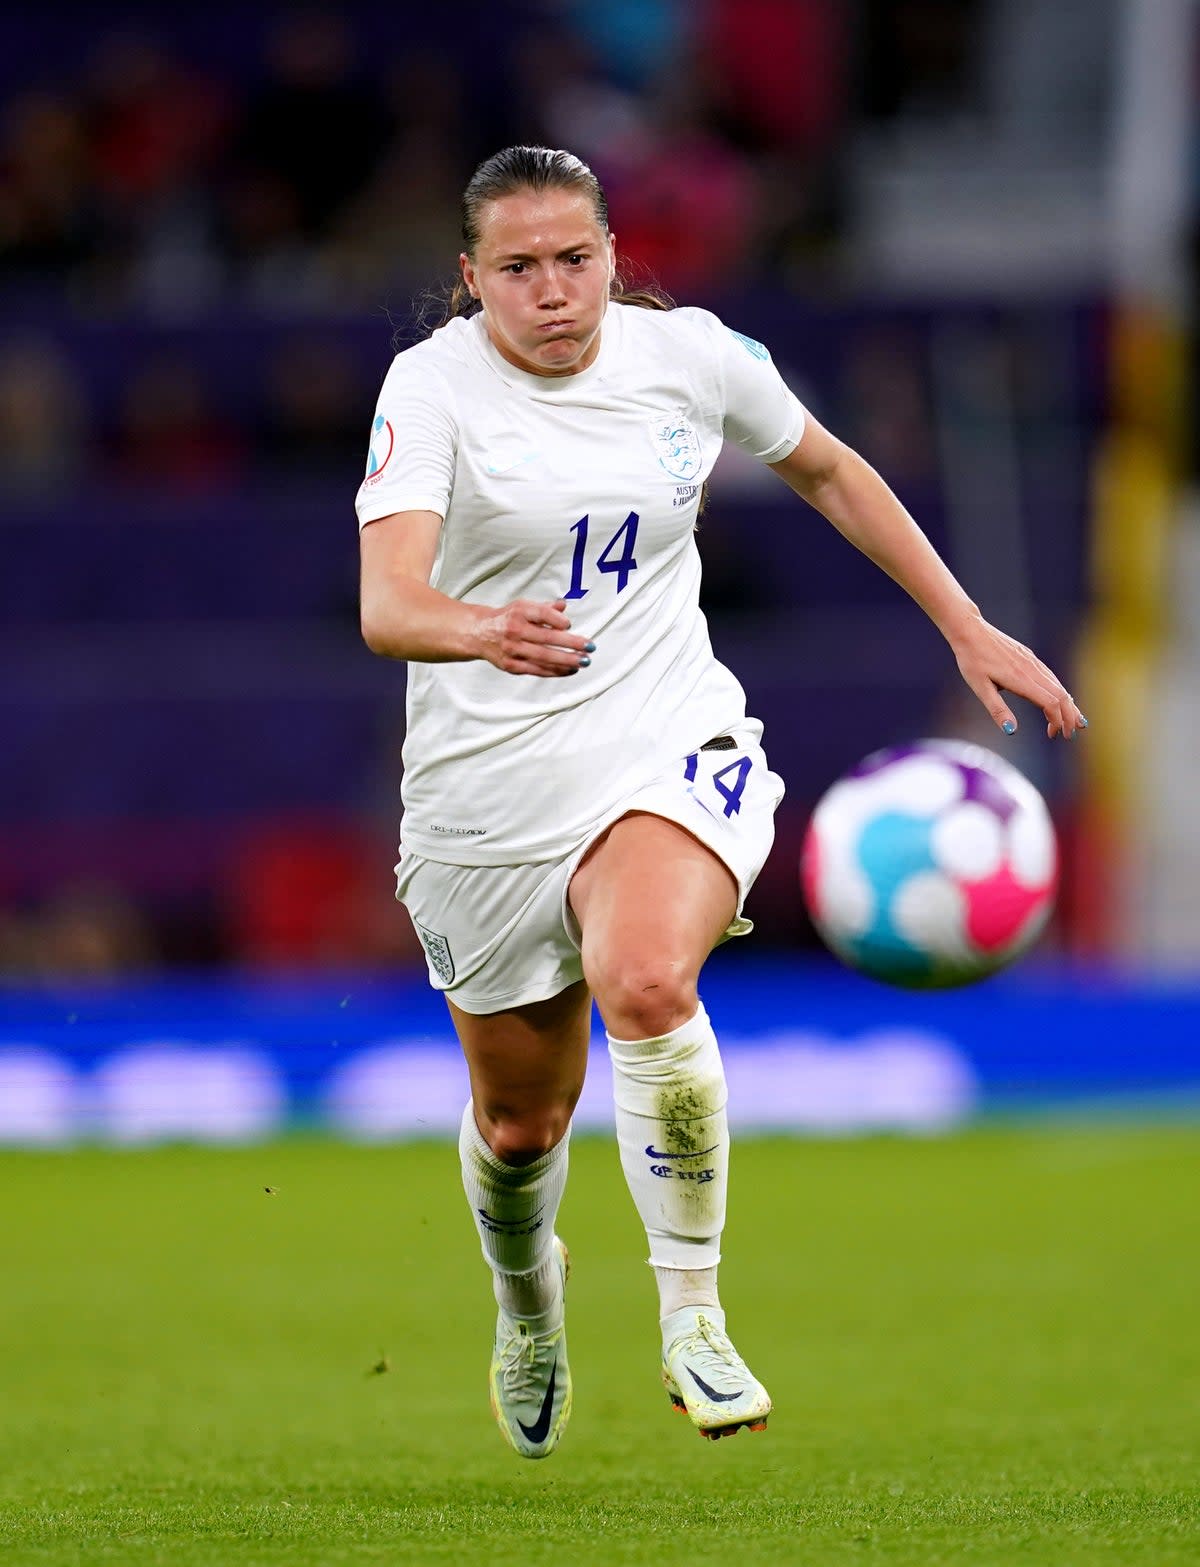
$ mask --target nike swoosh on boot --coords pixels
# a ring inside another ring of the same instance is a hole
[[[554,1399],[557,1370],[557,1359],[550,1376],[540,1412],[535,1423],[528,1426],[518,1418],[517,1423],[527,1439],[531,1444],[538,1445],[544,1442],[549,1432]]]
[[[685,1367],[695,1383],[704,1395],[713,1402],[723,1403],[735,1400],[743,1395],[745,1389],[738,1389],[730,1393],[722,1393],[715,1390],[700,1377],[691,1367]]]

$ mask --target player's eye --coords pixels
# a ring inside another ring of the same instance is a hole
[[[572,254],[566,258],[569,266],[576,267],[583,264],[587,257],[580,254]]]
[[[515,262],[505,267],[505,270],[514,275],[520,275],[526,268],[527,264],[523,262]]]

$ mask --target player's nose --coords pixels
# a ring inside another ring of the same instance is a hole
[[[561,279],[557,273],[547,273],[543,282],[539,297],[539,305],[545,308],[556,308],[565,304],[567,296],[565,288]]]

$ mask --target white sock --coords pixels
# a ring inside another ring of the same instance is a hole
[[[526,1166],[509,1166],[498,1160],[478,1130],[472,1102],[468,1102],[461,1124],[459,1144],[464,1187],[479,1234],[484,1258],[492,1269],[496,1303],[510,1314],[531,1320],[536,1329],[537,1319],[554,1317],[561,1309],[561,1280],[553,1248],[555,1222],[567,1178],[569,1133],[544,1156]]]
[[[725,1078],[715,1035],[702,1004],[693,1018],[670,1033],[652,1040],[628,1041],[607,1036],[613,1072],[617,1133],[625,1179],[646,1230],[660,1295],[660,1316],[686,1305],[718,1305],[716,1273],[725,1218],[729,1147]]]
[[[656,1266],[654,1270],[658,1286],[660,1302],[660,1317],[664,1318],[685,1307],[718,1307],[717,1268],[691,1269],[666,1268]]]

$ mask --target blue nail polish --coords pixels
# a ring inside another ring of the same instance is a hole
[[[1088,720],[1081,714],[1079,718],[1079,727],[1087,729],[1088,725]]]
[[[1015,733],[1016,727],[1015,723],[1010,720],[1006,720],[1002,726],[1003,732],[1007,735],[1011,735]]]
[[[585,648],[584,651],[589,654],[595,651],[595,643],[590,641],[585,644]]]
[[[589,657],[585,656],[579,660],[580,667],[585,667],[590,666],[591,661]]]

